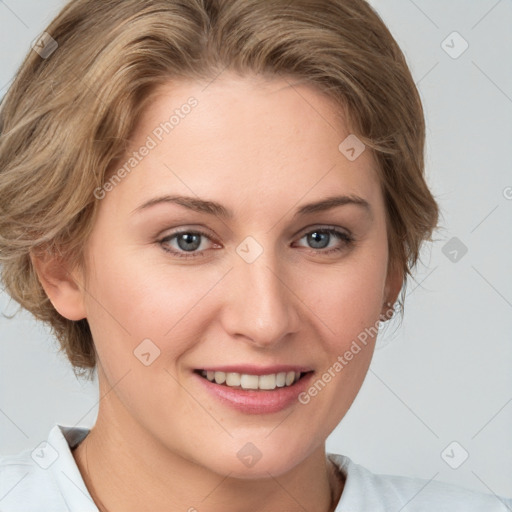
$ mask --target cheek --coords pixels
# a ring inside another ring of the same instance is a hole
[[[384,282],[383,275],[387,261],[384,257],[384,265],[375,263],[375,258],[361,259],[356,263],[345,267],[328,278],[311,280],[309,299],[314,306],[314,315],[322,321],[316,323],[323,334],[320,338],[325,352],[322,361],[322,367],[309,387],[298,400],[306,407],[310,407],[316,416],[326,418],[321,428],[325,435],[332,431],[347,412],[358,393],[367,373],[372,357],[379,326],[379,319]]]
[[[316,273],[297,280],[299,295],[312,311],[325,325],[325,331],[335,347],[341,350],[344,344],[368,327],[378,322],[382,307],[386,277],[386,270],[387,262],[386,253],[368,249],[356,252],[340,263],[324,270],[320,267]]]
[[[86,298],[89,322],[95,343],[102,362],[116,364],[121,362],[125,366],[134,362],[134,352],[143,340],[149,339],[157,348],[152,349],[167,357],[161,358],[155,366],[163,365],[165,359],[168,365],[191,346],[198,341],[199,333],[198,313],[201,309],[201,301],[208,292],[219,280],[217,273],[200,271],[177,266],[171,266],[161,262],[149,262],[144,256],[144,251],[140,250],[132,252],[98,251],[97,254],[106,254],[101,260],[97,257],[95,271],[89,283]]]

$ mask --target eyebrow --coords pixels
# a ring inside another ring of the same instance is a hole
[[[133,210],[132,214],[146,210],[158,204],[176,204],[186,208],[200,213],[204,213],[217,216],[226,219],[232,219],[234,216],[233,212],[217,202],[189,196],[173,195],[163,195],[151,199],[145,202]],[[368,214],[372,217],[372,211],[370,203],[366,200],[354,194],[349,195],[331,196],[321,200],[303,205],[294,213],[294,218],[300,216],[318,212],[326,211],[339,206],[349,205],[349,204],[361,207]]]

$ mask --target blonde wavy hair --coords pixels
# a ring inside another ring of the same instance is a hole
[[[50,326],[77,375],[92,374],[96,365],[96,352],[87,319],[72,322],[59,314],[47,297],[32,263],[31,255],[57,255],[71,267],[84,265],[83,250],[93,226],[99,202],[93,192],[104,184],[115,165],[123,156],[134,126],[159,85],[182,79],[212,80],[227,68],[240,73],[302,80],[334,99],[350,129],[373,152],[379,165],[379,176],[386,207],[390,266],[401,271],[404,284],[399,302],[402,311],[407,279],[417,262],[423,241],[430,240],[438,221],[438,206],[425,182],[424,169],[425,120],[420,98],[403,53],[380,17],[365,0],[74,0],[67,4],[45,30],[59,45],[49,56],[30,50],[0,106],[0,257],[2,285],[11,297],[37,318]]]

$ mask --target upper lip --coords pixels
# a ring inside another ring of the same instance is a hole
[[[280,364],[282,365],[260,366],[250,365],[222,365],[216,366],[212,365],[203,367],[197,370],[225,372],[226,373],[234,373],[256,375],[263,375],[274,374],[293,371],[297,373],[304,373],[312,371],[312,368],[304,366],[288,365]]]

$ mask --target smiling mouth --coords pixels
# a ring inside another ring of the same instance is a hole
[[[311,371],[305,372],[289,371],[263,375],[257,375],[232,372],[227,372],[207,370],[195,370],[199,375],[211,382],[219,385],[231,388],[247,390],[263,390],[267,391],[282,388],[291,387],[307,374],[312,373]]]

